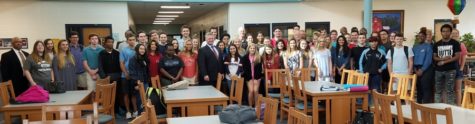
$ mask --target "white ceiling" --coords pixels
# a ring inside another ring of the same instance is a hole
[[[183,14],[179,14],[179,17],[174,20],[169,24],[185,24],[190,21],[211,11],[224,5],[226,5],[226,3],[174,3],[152,2],[128,2],[128,6],[131,14],[133,18],[135,24],[152,24],[155,19],[156,16],[160,10],[183,10],[184,12]],[[192,7],[189,9],[161,9],[160,6],[162,5],[189,5]]]

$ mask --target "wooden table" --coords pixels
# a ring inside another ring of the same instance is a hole
[[[163,90],[165,103],[167,104],[167,116],[168,118],[172,117],[172,109],[176,107],[181,107],[182,117],[184,114],[186,109],[187,116],[212,115],[214,114],[214,106],[218,106],[217,105],[225,107],[229,98],[229,97],[224,94],[212,86],[191,86],[186,89],[180,90]]]
[[[223,123],[219,120],[219,116],[217,115],[211,115],[209,116],[200,116],[188,117],[172,118],[168,118],[166,119],[168,124],[225,124],[227,123]],[[264,124],[261,122],[256,122],[254,123],[249,123],[252,124]]]
[[[452,111],[453,121],[454,124],[471,124],[475,123],[475,110],[471,110],[463,108],[456,106],[451,105],[442,103],[434,103],[430,104],[423,104],[424,106],[433,108],[442,109],[449,107],[451,107]],[[407,104],[401,106],[404,119],[405,122],[411,123],[412,121],[412,113],[411,106]],[[446,122],[445,116],[439,115],[437,115],[437,123],[440,124],[445,124]],[[392,116],[397,116],[397,111],[395,106],[391,106],[391,113],[394,115]]]
[[[88,119],[72,119],[68,120],[56,120],[40,121],[25,121],[24,119],[23,124],[92,124],[92,121]]]
[[[326,123],[329,124],[334,123],[332,124],[337,124],[350,123],[355,116],[356,108],[356,98],[363,98],[363,104],[362,106],[363,110],[368,110],[368,92],[350,92],[345,90],[339,91],[321,91],[320,89],[323,85],[328,86],[336,86],[343,90],[343,85],[338,84],[329,82],[306,81],[305,86],[306,94],[312,97],[312,102],[313,124],[319,124],[318,101],[322,100],[326,102],[325,110],[326,114]]]
[[[0,111],[4,111],[4,116],[5,122],[6,124],[10,124],[11,122],[11,116],[13,115],[17,115],[21,116],[21,119],[26,119],[30,120],[35,121],[41,120],[41,111],[43,105],[75,105],[80,104],[86,102],[90,100],[89,97],[91,95],[92,91],[84,90],[80,90],[78,91],[68,91],[64,93],[58,94],[50,94],[50,98],[49,102],[45,103],[36,103],[16,104],[12,104],[6,105],[1,107]]]

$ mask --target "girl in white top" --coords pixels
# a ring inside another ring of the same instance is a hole
[[[331,55],[330,49],[329,51],[326,46],[326,42],[324,40],[320,40],[318,43],[318,47],[317,48],[314,52],[314,63],[317,68],[317,80],[320,81],[331,81],[332,79],[332,75],[333,75],[331,70],[332,66]]]

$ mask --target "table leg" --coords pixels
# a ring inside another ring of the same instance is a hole
[[[181,108],[181,117],[186,117],[186,107],[184,106],[179,107]]]
[[[318,99],[315,97],[313,97],[312,100],[313,108],[312,106],[313,120],[313,124],[317,124],[319,123],[319,119],[318,106]]]
[[[4,119],[5,124],[11,124],[11,117],[9,112],[4,112],[4,117],[5,121]]]
[[[172,116],[172,107],[173,109],[172,105],[168,104],[170,105],[167,105],[167,118],[171,118]]]
[[[368,95],[363,95],[363,107],[362,105],[363,109],[364,110],[368,111],[369,110],[368,107],[369,109],[368,105],[369,107],[368,102],[369,98],[368,100]]]
[[[326,100],[326,105],[325,109],[326,115],[326,124],[331,124],[331,114],[330,109],[331,111],[330,106],[330,99],[326,99],[325,102]]]

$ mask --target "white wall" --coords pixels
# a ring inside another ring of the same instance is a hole
[[[223,5],[223,6],[209,12],[187,23],[188,26],[191,26],[192,30],[192,35],[196,33],[197,34],[198,34],[200,30],[206,30],[208,31],[210,27],[216,26],[217,27],[223,25],[224,25],[224,30],[230,29],[228,27],[228,8],[229,8],[228,4]]]
[[[295,3],[231,3],[229,6],[229,31],[233,37],[237,34],[237,28],[247,23],[267,23],[290,22],[297,22],[303,29],[305,26],[305,22],[309,22],[330,21],[330,29],[338,29],[343,26],[350,28],[355,26],[358,27],[363,27],[363,4],[362,0],[343,1],[337,0],[323,0],[321,1],[315,1]],[[409,44],[412,44],[415,32],[419,31],[419,28],[424,26],[428,28],[432,29],[434,24],[434,19],[451,19],[453,16],[447,7],[447,0],[374,0],[373,7],[374,10],[405,10],[405,16],[404,35],[408,38]],[[460,16],[460,23],[457,28],[463,33],[471,32],[475,33],[475,7],[475,3],[468,1],[465,9]]]
[[[22,37],[27,37],[29,41],[29,48],[26,52],[31,52],[35,40],[39,39],[54,38],[65,38],[65,24],[112,24],[112,33],[121,39],[116,40],[123,40],[124,38],[123,34],[128,28],[129,24],[127,2],[64,2],[42,1],[0,1],[0,38],[10,38],[15,36]],[[8,50],[0,50],[0,54],[7,51]]]

